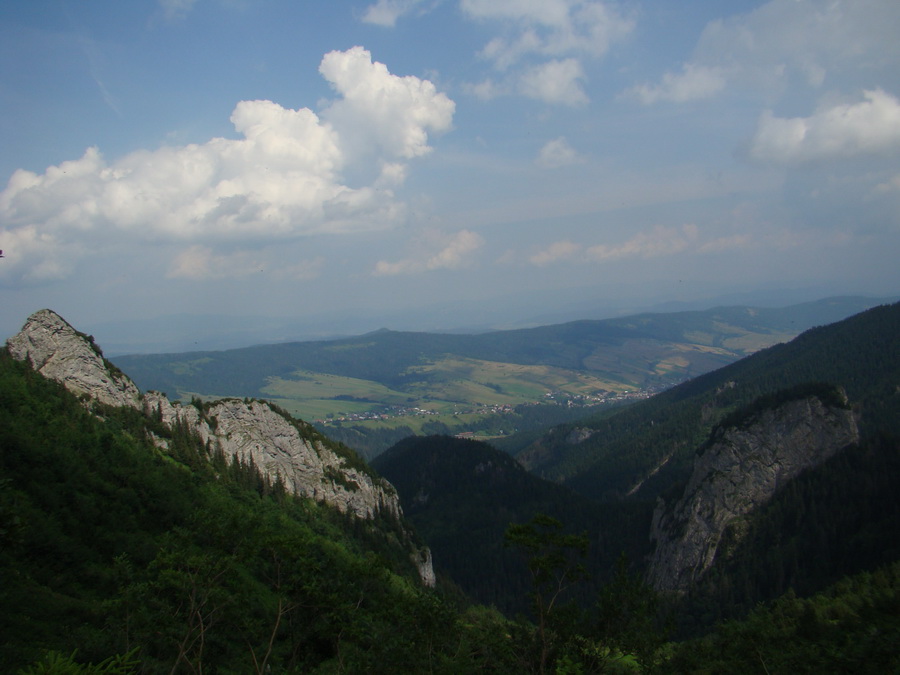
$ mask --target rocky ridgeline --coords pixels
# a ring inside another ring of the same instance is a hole
[[[294,420],[262,400],[223,399],[210,404],[202,411],[193,405],[182,405],[157,392],[141,393],[130,379],[105,360],[91,337],[78,332],[56,313],[45,309],[32,315],[18,334],[7,341],[7,348],[14,358],[27,361],[44,376],[58,381],[75,394],[113,406],[129,406],[155,416],[171,429],[178,423],[185,424],[213,447],[220,447],[227,456],[254,463],[272,482],[280,479],[291,492],[329,505],[364,520],[383,515],[399,520],[402,516],[398,495],[391,484],[361,464],[356,466],[311,434],[312,440],[301,433],[304,423]],[[435,580],[430,552],[424,549],[411,551],[423,582],[432,586]],[[158,444],[165,445],[165,439],[156,439]]]
[[[682,496],[674,505],[666,505],[661,499],[654,513],[651,536],[656,542],[649,569],[649,581],[660,591],[685,592],[699,580],[714,563],[727,529],[729,545],[737,544],[744,530],[745,518],[769,501],[780,487],[806,469],[817,466],[842,449],[860,440],[854,415],[848,407],[828,405],[814,395],[797,400],[792,400],[759,413],[741,425],[720,430],[702,454],[695,459],[693,471]]]
[[[92,338],[77,331],[59,316],[50,310],[41,310],[29,317],[21,331],[7,341],[7,347],[13,358],[23,361],[28,360],[35,370],[47,378],[61,382],[68,390],[80,396],[85,396],[108,405],[141,408],[141,393],[132,381],[105,360]]]
[[[214,447],[219,446],[226,456],[236,457],[247,463],[251,461],[266,475],[274,479],[279,476],[290,492],[325,502],[357,517],[371,519],[378,513],[387,514],[398,520],[401,516],[398,498],[392,485],[384,479],[347,465],[346,461],[320,441],[311,441],[303,438],[296,423],[264,401],[257,400],[223,399],[214,402],[201,414],[196,406],[173,404],[159,392],[148,392],[144,397],[144,413],[158,415],[170,429],[179,421],[184,422]]]

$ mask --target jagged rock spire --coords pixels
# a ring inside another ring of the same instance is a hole
[[[59,315],[48,309],[42,309],[31,315],[20,332],[6,342],[11,355],[18,360],[28,360],[36,370],[49,379],[57,380],[76,395],[87,395],[103,403],[115,406],[141,407],[141,393],[130,379],[105,361],[100,350],[93,342],[91,337],[77,331]]]

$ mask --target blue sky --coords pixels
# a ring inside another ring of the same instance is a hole
[[[728,2],[556,0],[297,0],[35,0],[0,5],[0,174],[6,186],[0,193],[0,333],[8,337],[36,309],[49,306],[77,325],[183,313],[291,318],[312,323],[325,317],[364,316],[375,325],[429,329],[549,312],[575,299],[586,307],[632,307],[778,289],[803,289],[805,293],[895,295],[900,287],[900,8],[895,0]]]

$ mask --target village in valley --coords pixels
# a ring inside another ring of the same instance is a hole
[[[642,389],[637,389],[618,392],[610,391],[599,391],[592,394],[573,394],[561,391],[547,391],[542,400],[523,403],[519,405],[558,405],[583,408],[637,401],[648,398],[672,386],[671,383]],[[414,406],[402,406],[390,405],[376,410],[356,412],[338,412],[313,421],[317,424],[325,425],[350,422],[376,422],[400,418],[447,415],[451,413],[430,408]],[[514,413],[519,406],[508,404],[485,404],[475,403],[468,407],[453,410],[451,415],[501,415]]]

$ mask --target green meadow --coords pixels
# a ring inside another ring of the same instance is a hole
[[[545,401],[549,391],[569,396],[590,396],[628,390],[622,383],[563,368],[514,364],[459,357],[446,357],[433,362],[410,367],[402,374],[403,388],[391,387],[375,381],[298,369],[286,377],[271,376],[261,392],[286,410],[305,419],[314,419],[377,412],[400,408],[418,408],[450,416],[483,407],[508,406]]]

